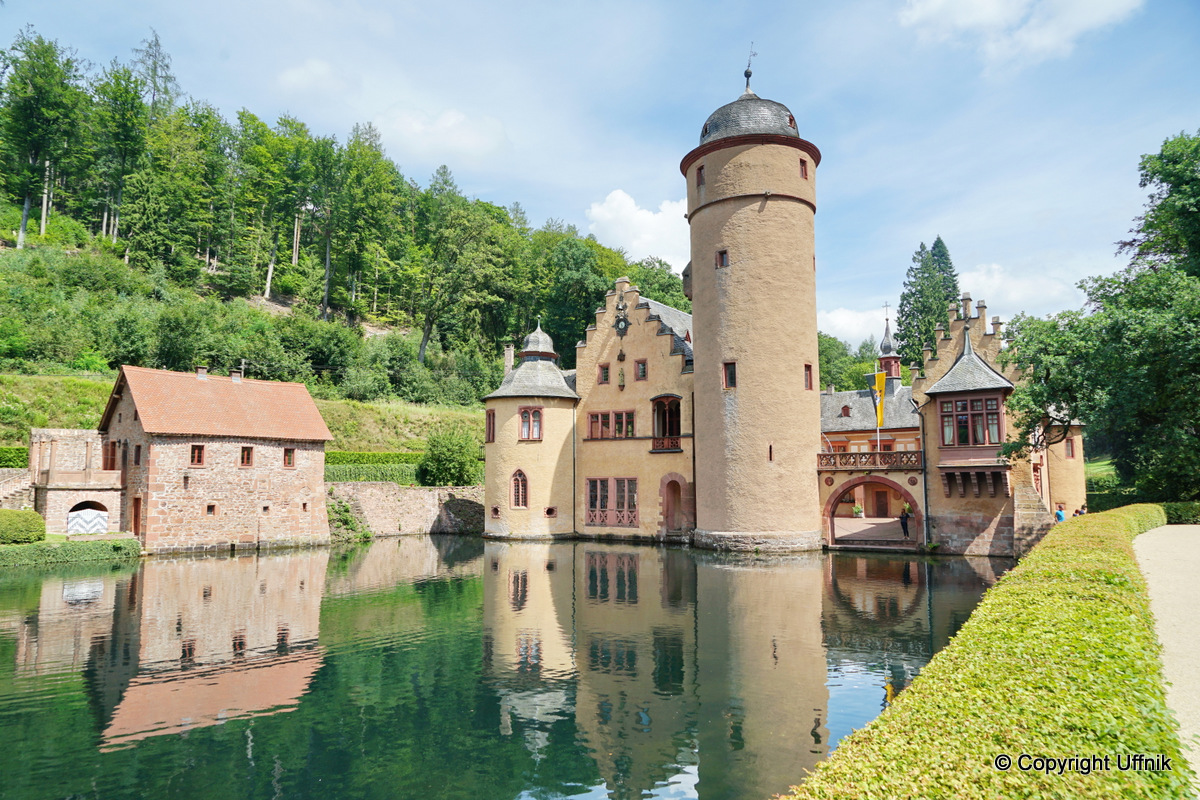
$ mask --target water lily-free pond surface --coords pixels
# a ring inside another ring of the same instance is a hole
[[[797,782],[850,732],[874,718],[967,619],[983,592],[1010,563],[1004,560],[837,553],[771,558],[730,557],[683,549],[592,543],[514,544],[431,536],[383,540],[351,551],[314,549],[231,557],[154,558],[136,566],[0,572],[0,798],[470,798],[766,798]]]

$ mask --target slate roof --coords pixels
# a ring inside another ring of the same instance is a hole
[[[693,361],[692,343],[686,339],[695,339],[692,330],[692,315],[648,298],[641,298],[638,308],[647,308],[650,312],[647,317],[648,322],[658,321],[661,326],[658,333],[662,335],[672,334],[674,339],[671,353],[684,355],[685,371],[690,371]]]
[[[719,108],[710,115],[702,129],[700,145],[720,139],[749,134],[772,134],[800,138],[795,125],[788,124],[793,117],[788,108],[780,103],[760,98],[747,87],[746,91],[736,100]]]
[[[536,329],[525,338],[522,348],[521,353],[555,353],[553,340],[549,335],[541,329],[539,320]]]
[[[966,329],[964,337],[964,350],[946,374],[925,391],[930,395],[944,393],[998,389],[1014,389],[1013,384],[997,372],[973,351],[969,329]]]
[[[170,435],[201,435],[286,440],[327,441],[333,438],[304,384],[246,379],[235,381],[229,377],[210,375],[201,378],[191,372],[186,373],[127,366],[123,366],[99,426],[100,431],[107,431],[121,393],[128,391],[136,407],[141,425],[147,433]]]
[[[885,322],[885,331],[882,339],[879,345],[879,351],[882,356],[891,356],[897,354],[897,349],[890,330],[890,320]]]
[[[821,428],[823,433],[869,430],[875,429],[875,409],[869,389],[837,392],[831,394],[821,393]],[[888,380],[889,388],[884,401],[884,424],[880,430],[920,427],[919,415],[913,407],[911,387],[899,385],[899,379]],[[850,406],[850,417],[841,416],[843,406]]]
[[[557,397],[578,399],[576,392],[567,384],[562,371],[554,362],[542,359],[521,360],[504,378],[499,388],[483,399],[510,397]]]

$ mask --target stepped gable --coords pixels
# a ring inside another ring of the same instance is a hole
[[[636,307],[648,310],[646,321],[658,321],[661,326],[658,335],[672,335],[674,339],[671,354],[684,356],[684,372],[691,372],[694,360],[691,342],[693,337],[692,330],[692,315],[657,301],[642,297]]]
[[[963,351],[949,370],[932,386],[924,391],[928,395],[947,393],[997,389],[1013,390],[1014,384],[996,371],[974,352],[971,340],[969,326],[965,326]]]
[[[197,373],[187,373],[128,366],[123,365],[98,429],[107,432],[120,397],[126,390],[131,394],[143,430],[150,434],[173,435],[199,435],[310,441],[328,441],[333,438],[305,385],[297,383],[243,379]]]
[[[869,388],[861,390],[821,393],[821,429],[823,433],[866,430],[875,428],[876,413]],[[881,430],[915,428],[920,426],[920,416],[912,401],[912,388],[908,386],[897,386],[893,392],[890,386],[884,398],[884,423]],[[842,408],[850,407],[850,417],[842,416]]]

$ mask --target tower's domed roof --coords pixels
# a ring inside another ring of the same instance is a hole
[[[553,341],[549,335],[540,328],[540,318],[536,329],[525,338],[522,349],[521,355],[529,354],[554,355],[555,353]]]
[[[771,134],[799,138],[794,117],[786,106],[777,102],[760,98],[749,87],[750,70],[746,70],[747,86],[745,92],[736,100],[719,108],[711,114],[703,126],[700,139],[700,145],[720,139],[749,134]]]

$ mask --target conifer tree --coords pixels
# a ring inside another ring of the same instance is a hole
[[[926,344],[933,344],[935,327],[939,322],[946,323],[948,305],[958,297],[957,277],[947,248],[939,235],[931,250],[922,242],[912,258],[912,263],[907,272],[898,310],[896,336],[898,351],[904,364],[922,363],[922,347]]]

